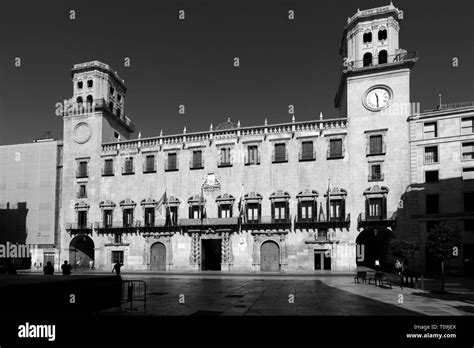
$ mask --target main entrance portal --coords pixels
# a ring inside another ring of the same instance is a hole
[[[152,245],[150,253],[150,266],[151,270],[160,271],[166,271],[166,247],[161,243],[156,243]]]
[[[280,252],[279,247],[276,242],[271,241],[267,241],[262,244],[260,253],[261,259],[261,271],[270,272],[274,271],[276,272],[280,270]]]
[[[222,239],[202,239],[202,253],[201,266],[201,270],[216,270],[221,271],[222,253]]]

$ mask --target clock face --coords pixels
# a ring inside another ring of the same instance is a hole
[[[364,99],[364,103],[365,107],[372,111],[376,111],[381,110],[387,107],[391,98],[391,92],[387,88],[381,87],[377,87],[369,90],[366,94]]]

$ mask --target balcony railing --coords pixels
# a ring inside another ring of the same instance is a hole
[[[173,162],[169,163],[165,163],[165,171],[178,171],[179,169],[178,162]]]
[[[379,66],[381,67],[406,61],[417,60],[417,51],[401,51],[401,52],[383,57],[383,56],[380,57],[375,55],[370,59],[366,59],[355,61],[345,61],[343,66],[343,70],[350,70],[364,68]]]
[[[380,173],[376,174],[369,174],[368,177],[368,181],[383,181],[384,179],[384,175],[383,173]]]
[[[315,151],[309,152],[311,151],[300,151],[299,154],[299,161],[314,161],[316,158],[316,153]]]
[[[273,153],[272,156],[272,163],[281,163],[288,162],[288,153],[286,152],[283,154],[277,154]]]
[[[122,175],[130,175],[135,173],[135,169],[134,164],[127,164],[122,167]]]
[[[233,166],[232,161],[231,159],[226,159],[224,160],[219,160],[217,165],[219,166],[217,167],[231,167]]]
[[[245,165],[259,165],[260,163],[260,154],[258,153],[256,153],[256,155],[252,157],[248,155],[248,153],[245,154],[245,159],[244,161]]]
[[[317,217],[315,216],[310,219],[307,218],[303,219],[297,218],[295,221],[295,229],[313,229],[318,228],[341,227],[348,227],[350,223],[350,214],[344,215],[346,216],[332,217],[328,218],[322,215]]]
[[[137,221],[133,221],[132,223],[128,223],[128,224],[122,221],[113,221],[112,223],[108,223],[101,221],[103,222],[98,222],[94,223],[94,229],[95,227],[98,231],[113,230],[124,230],[135,229],[139,227],[140,227],[140,223]]]
[[[258,230],[286,230],[291,228],[291,216],[287,219],[277,219],[273,217],[269,216],[263,216],[256,220],[243,219],[242,224],[245,229]]]
[[[84,169],[77,169],[76,172],[76,178],[87,178],[88,176],[88,169],[86,168]]]
[[[114,176],[114,169],[112,168],[104,167],[106,168],[102,168],[102,176]]]
[[[195,160],[191,159],[190,162],[190,168],[191,170],[198,169],[204,169],[204,159],[199,160]]]
[[[364,213],[359,214],[358,221],[358,229],[367,227],[371,226],[392,227],[395,225],[397,214],[396,212],[385,212],[387,213],[375,214],[377,215]]]
[[[340,159],[344,157],[344,152],[342,151],[329,151],[328,149],[327,154],[327,159]]]
[[[374,147],[370,148],[370,146],[367,150],[367,156],[382,155],[386,154],[386,144],[381,145],[383,146],[378,147]]]
[[[155,173],[156,171],[157,166],[155,160],[154,162],[150,164],[145,162],[143,165],[143,173]]]
[[[91,233],[92,231],[92,223],[80,223],[74,222],[76,223],[66,223],[66,231],[68,231],[72,233],[74,232],[79,233]]]

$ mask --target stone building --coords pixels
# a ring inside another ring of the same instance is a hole
[[[64,141],[62,233],[61,248],[64,254],[69,251],[71,262],[87,263],[92,257],[97,268],[110,268],[115,261],[124,262],[127,269],[158,270],[286,271],[303,270],[353,270],[356,266],[356,243],[363,244],[358,261],[372,266],[376,258],[385,261],[387,241],[406,225],[401,198],[410,181],[409,138],[407,120],[410,112],[409,80],[411,69],[418,59],[398,46],[399,23],[404,14],[393,5],[359,12],[349,19],[344,29],[341,50],[343,69],[335,102],[339,114],[337,118],[300,122],[293,118],[289,123],[246,126],[228,120],[207,131],[131,139],[134,125],[125,115],[124,105],[126,89],[122,80],[108,65],[96,61],[75,65],[72,71],[73,96],[64,112]]]

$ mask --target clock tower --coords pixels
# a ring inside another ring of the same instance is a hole
[[[368,196],[361,187],[367,188],[366,192],[386,192],[386,211],[399,213],[403,204],[401,200],[409,183],[409,137],[407,120],[413,109],[410,99],[410,73],[417,61],[416,53],[399,48],[400,23],[403,18],[403,12],[390,3],[389,5],[357,12],[347,20],[341,43],[342,69],[335,101],[340,117],[347,118],[349,123],[349,131],[347,135],[348,160],[351,168],[357,168],[352,175],[351,183],[353,195],[351,202],[355,210],[368,213]]]

